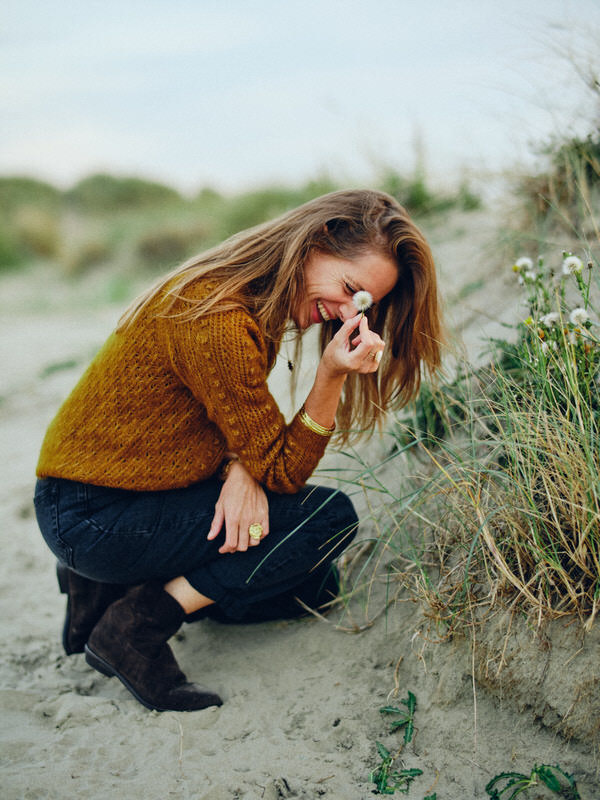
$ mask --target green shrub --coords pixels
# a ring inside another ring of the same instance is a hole
[[[13,231],[0,221],[0,271],[4,271],[15,267],[19,265],[24,261],[26,257],[22,247],[15,236]]]
[[[58,215],[54,212],[42,207],[27,205],[19,208],[14,214],[12,225],[16,237],[24,253],[30,256],[51,259],[56,257],[60,247],[60,225]]]
[[[254,226],[271,219],[285,212],[293,209],[321,195],[334,191],[337,187],[330,179],[324,177],[310,181],[299,187],[269,186],[235,196],[231,198],[223,210],[223,235],[227,236],[237,232]]]
[[[456,199],[458,207],[462,210],[467,211],[472,211],[480,209],[482,206],[482,201],[480,196],[473,191],[467,182],[463,182],[459,187]]]
[[[223,196],[216,190],[211,187],[204,187],[195,195],[194,201],[201,206],[212,206],[219,203],[223,200]]]
[[[520,179],[517,185],[517,191],[520,201],[518,216],[520,223],[518,232],[524,232],[520,244],[526,246],[534,242],[555,240],[558,233],[564,241],[565,233],[569,238],[598,239],[600,224],[600,135],[596,133],[583,138],[572,138],[565,141],[552,141],[540,150],[543,166],[535,173]]]
[[[89,238],[75,244],[62,256],[62,263],[65,273],[70,276],[80,275],[101,264],[108,261],[113,256],[113,251],[109,244],[101,238]]]
[[[16,176],[14,177],[0,177],[0,214],[9,216],[23,206],[34,207],[56,208],[61,202],[61,192],[52,185],[29,177]]]
[[[193,244],[200,241],[202,237],[192,231],[174,228],[165,228],[142,235],[136,246],[136,253],[143,266],[150,268],[155,268],[159,267],[166,270],[174,267],[191,255],[197,248]]]
[[[60,191],[49,184],[32,178],[17,176],[17,177],[0,177],[0,269],[15,267],[34,257],[55,258],[60,242],[59,221]]]
[[[298,206],[298,192],[292,188],[272,186],[241,194],[234,197],[230,200],[224,211],[224,227],[226,236],[262,223]]]
[[[593,266],[592,260],[587,263],[570,253],[563,253],[563,260],[558,274],[546,268],[543,259],[539,258],[536,264],[527,257],[519,259],[513,268],[525,290],[529,314],[518,326],[518,339],[514,346],[499,342],[501,363],[516,385],[526,392],[535,394],[539,403],[548,405],[551,410],[560,409],[571,415],[579,402],[583,401],[600,422],[600,404],[597,391],[598,377],[600,373],[600,345],[598,325],[593,308],[592,286]],[[506,366],[511,359],[516,366]]]
[[[407,178],[392,170],[385,171],[379,181],[380,188],[397,199],[409,212],[415,215],[424,215],[441,212],[454,208],[470,211],[479,208],[481,204],[480,198],[472,192],[466,183],[461,184],[456,194],[436,193],[427,184],[425,174],[422,169],[417,169],[414,176]]]
[[[181,196],[176,190],[160,183],[150,181],[136,177],[119,177],[107,174],[96,174],[84,178],[66,193],[65,197],[71,205],[87,212],[97,212],[116,211],[128,208],[135,208],[148,207],[166,203],[170,204],[181,201]]]

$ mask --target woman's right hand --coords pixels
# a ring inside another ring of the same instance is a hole
[[[239,461],[232,462],[215,507],[215,512],[207,538],[209,540],[215,539],[225,526],[225,540],[219,549],[219,553],[245,552],[249,547],[256,546],[269,532],[269,514],[268,501],[262,485],[256,481]],[[262,539],[254,539],[249,536],[250,525],[257,523],[262,527]]]
[[[377,371],[380,358],[377,354],[383,351],[385,344],[379,335],[369,329],[367,317],[362,314],[358,314],[345,322],[326,347],[321,359],[321,364],[332,376],[346,374],[353,372],[364,374]]]

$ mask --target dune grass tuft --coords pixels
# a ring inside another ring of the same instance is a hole
[[[499,602],[519,607],[538,620],[575,613],[587,629],[595,622],[600,605],[600,323],[594,303],[598,293],[598,262],[565,253],[555,269],[546,268],[542,260],[520,259],[514,270],[524,289],[527,311],[516,329],[516,342],[494,340],[489,364],[478,370],[463,364],[452,381],[426,388],[413,410],[395,427],[396,454],[406,460],[405,481],[412,491],[398,492],[387,515],[394,520],[379,541],[397,578],[424,602],[428,616],[449,631],[461,623],[470,624]]]

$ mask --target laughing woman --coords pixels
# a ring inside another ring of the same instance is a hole
[[[425,239],[396,200],[379,192],[354,190],[328,194],[265,224],[236,235],[169,274],[131,306],[57,414],[44,439],[37,470],[35,502],[39,528],[58,562],[59,583],[68,600],[62,642],[68,654],[85,651],[87,663],[107,676],[116,676],[143,705],[156,710],[194,710],[222,703],[217,694],[185,679],[167,642],[189,615],[244,622],[296,616],[303,612],[296,598],[316,608],[337,594],[335,560],[354,536],[358,520],[350,501],[342,492],[306,485],[337,426],[336,438],[346,443],[352,431],[371,432],[385,412],[405,404],[418,390],[422,367],[434,371],[440,364],[440,323],[434,264]],[[287,425],[266,385],[285,331],[292,325],[299,335],[313,324],[321,325],[321,352],[307,400]],[[371,307],[358,314],[361,302]]]

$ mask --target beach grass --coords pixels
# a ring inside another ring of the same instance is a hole
[[[460,627],[479,624],[489,612],[502,607],[518,610],[537,622],[570,614],[588,631],[596,620],[600,604],[600,280],[598,219],[592,212],[592,199],[600,193],[600,163],[595,152],[600,142],[590,137],[561,144],[550,160],[551,174],[547,176],[548,193],[533,224],[536,247],[561,237],[577,245],[577,250],[520,256],[512,265],[514,279],[521,285],[522,299],[506,337],[483,342],[488,355],[483,367],[457,356],[437,384],[425,383],[412,407],[398,416],[390,430],[394,440],[388,458],[403,463],[396,483],[369,482],[383,498],[376,543],[368,558],[386,576],[372,579],[390,581],[390,574],[422,604],[434,628],[444,637]],[[556,186],[564,183],[559,199]]]

